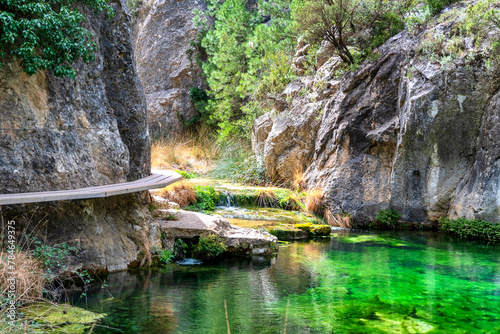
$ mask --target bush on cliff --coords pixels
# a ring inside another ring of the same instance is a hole
[[[81,58],[85,62],[94,60],[98,45],[92,40],[93,35],[82,26],[86,16],[81,11],[82,5],[92,9],[97,13],[103,11],[107,12],[108,16],[113,16],[113,9],[106,4],[107,0],[46,0],[40,1],[28,0],[26,1],[2,1],[0,5],[0,58],[4,58],[6,51],[20,60],[23,70],[29,75],[33,75],[39,70],[53,70],[56,76],[68,76],[74,78],[77,71],[69,65]]]

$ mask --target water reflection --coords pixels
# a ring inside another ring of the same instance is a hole
[[[256,257],[248,259],[227,259],[219,263],[192,267],[173,265],[157,270],[114,274],[109,277],[108,288],[113,298],[105,291],[97,290],[88,295],[89,309],[108,314],[97,333],[227,333],[224,306],[224,299],[227,303],[231,333],[283,333],[288,301],[287,333],[451,333],[500,332],[500,272],[499,247],[495,245],[451,241],[442,235],[418,232],[381,234],[340,232],[336,237],[282,246],[277,257]]]

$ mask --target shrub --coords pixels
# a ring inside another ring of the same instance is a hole
[[[175,255],[168,249],[164,249],[159,252],[160,260],[162,263],[167,264],[173,262],[175,258]]]
[[[465,218],[451,219],[445,218],[441,218],[440,221],[441,226],[441,230],[446,232],[457,236],[464,239],[474,239],[491,240],[500,241],[500,224],[496,223],[493,223],[481,220],[470,220]]]
[[[386,210],[382,210],[376,215],[375,220],[380,223],[383,224],[387,225],[389,227],[394,227],[396,223],[400,218],[401,216],[399,212],[397,210],[385,209]]]
[[[201,236],[198,244],[194,246],[193,253],[193,257],[201,259],[212,259],[219,256],[227,250],[227,246],[223,243],[221,238],[216,235],[211,234],[207,236]]]
[[[16,294],[14,297],[16,304],[19,302],[29,302],[33,300],[41,298],[44,286],[47,281],[46,275],[44,275],[41,262],[28,253],[17,250],[14,252],[15,262],[16,277],[15,284],[16,288],[15,289]],[[1,294],[2,298],[8,294],[6,292],[10,284],[9,280],[12,276],[12,271],[9,267],[8,255],[12,255],[5,251],[0,251],[0,285],[2,288]],[[7,300],[0,300],[1,303],[7,302]],[[0,310],[4,306],[0,305]]]
[[[198,177],[198,175],[194,172],[188,172],[180,170],[174,170],[178,173],[184,178],[186,179],[190,179]]]
[[[194,187],[196,198],[196,202],[195,206],[201,210],[211,211],[215,210],[215,207],[218,203],[220,199],[220,194],[211,186],[201,186],[195,185]]]
[[[327,236],[331,234],[331,227],[328,225],[318,225],[310,223],[306,223],[304,224],[297,224],[296,223],[295,228],[305,231],[311,235],[314,236]]]
[[[78,1],[72,0],[42,1],[28,0],[26,1],[2,1],[0,15],[0,30],[1,34],[0,57],[4,57],[6,50],[17,58],[22,59],[21,66],[28,75],[33,75],[39,70],[53,70],[56,76],[64,76],[75,77],[77,71],[69,66],[80,58],[85,62],[94,60],[98,45],[92,40],[93,35],[83,27],[85,17],[82,12],[86,12],[88,7],[96,12],[105,11],[110,18],[113,14],[113,9],[103,0],[92,0]]]

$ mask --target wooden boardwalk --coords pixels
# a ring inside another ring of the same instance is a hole
[[[100,198],[129,193],[138,192],[150,189],[161,188],[165,187],[182,179],[181,175],[173,171],[161,170],[152,170],[152,175],[135,181],[91,187],[68,190],[10,194],[0,194],[0,205],[32,203],[54,201],[82,199]]]

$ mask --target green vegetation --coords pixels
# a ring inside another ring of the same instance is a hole
[[[488,56],[488,63],[500,61],[500,41],[498,37],[498,29],[500,29],[500,10],[498,7],[498,1],[492,0],[480,0],[475,5],[468,7],[466,18],[463,27],[467,34],[474,37],[476,47],[481,49],[481,45],[488,36],[492,42],[491,42],[483,53]]]
[[[211,259],[215,258],[219,256],[227,250],[227,246],[223,243],[221,238],[216,235],[211,234],[207,236],[201,236],[198,243],[194,246],[193,253],[194,257],[200,259],[205,259],[203,260]]]
[[[270,234],[275,236],[280,240],[288,240],[305,239],[307,238],[307,234],[303,231],[299,229],[283,226],[277,226],[270,228],[267,230]]]
[[[198,177],[198,175],[194,172],[188,172],[180,170],[174,170],[178,173],[184,178],[186,179],[190,179]]]
[[[159,251],[159,259],[162,263],[167,264],[168,264],[174,261],[175,257],[171,250],[167,249],[166,249]]]
[[[384,226],[394,228],[397,222],[401,217],[401,215],[397,210],[385,209],[386,210],[382,210],[376,215],[375,219],[378,223],[383,225]]]
[[[251,149],[250,144],[236,139],[227,140],[225,144],[221,144],[222,148],[222,152],[215,168],[210,174],[212,177],[229,180],[232,182],[256,185],[265,185],[270,181],[262,158],[255,156]]]
[[[305,231],[310,235],[313,236],[329,236],[331,233],[331,229],[330,225],[321,225],[310,223],[306,223],[304,224],[297,224],[296,223],[295,228]]]
[[[59,304],[37,303],[22,309],[22,311],[27,319],[33,320],[30,327],[36,333],[44,333],[48,332],[55,333],[66,333],[81,334],[85,333],[91,328],[93,324],[108,315],[103,313],[97,313],[91,312],[82,308],[76,307],[69,304]],[[21,332],[26,334],[26,329]]]
[[[269,3],[260,0],[256,8],[248,9],[244,0],[229,0],[224,2],[214,1],[207,1],[208,12],[198,14],[195,19],[195,24],[202,29],[197,39],[198,43],[197,52],[206,54],[205,61],[201,63],[210,88],[207,99],[200,99],[200,93],[192,97],[194,103],[201,106],[202,112],[208,123],[218,128],[220,138],[228,138],[234,136],[249,139],[250,130],[254,119],[270,109],[272,101],[268,100],[269,96],[278,93],[292,80],[291,61],[292,47],[294,43],[294,35],[290,33],[290,1],[280,0]],[[215,20],[213,27],[207,22]],[[201,101],[207,101],[206,107]]]
[[[68,76],[74,78],[77,71],[69,65],[81,58],[84,62],[94,60],[98,45],[92,40],[93,35],[82,26],[86,18],[82,12],[82,6],[93,9],[95,13],[105,11],[110,18],[113,14],[112,8],[106,4],[107,0],[46,0],[40,1],[28,0],[26,1],[2,1],[0,8],[0,57],[3,58],[7,52],[22,60],[20,65],[28,75],[33,75],[39,70],[53,70],[56,76]]]
[[[211,211],[215,210],[215,206],[219,203],[220,194],[211,186],[200,186],[196,185],[194,186],[196,197],[196,203],[194,206],[200,210]]]
[[[486,222],[488,221],[470,219],[462,218],[455,219],[441,218],[440,221],[442,231],[446,232],[464,239],[491,240],[500,241],[500,224],[496,223]]]

